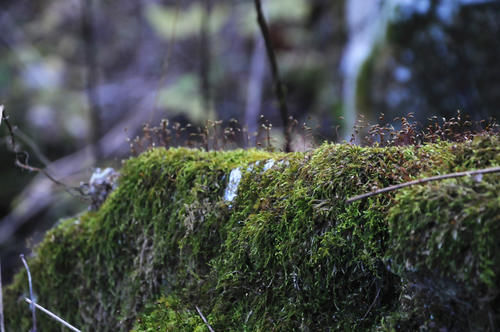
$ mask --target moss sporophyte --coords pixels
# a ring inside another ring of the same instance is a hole
[[[347,204],[346,199],[372,190],[421,178],[500,165],[499,140],[496,135],[459,143],[438,142],[419,146],[365,147],[343,144],[325,144],[314,150],[302,153],[274,153],[256,150],[237,150],[226,152],[206,152],[187,148],[151,149],[125,163],[116,188],[99,209],[62,222],[48,233],[29,261],[35,294],[40,304],[86,331],[208,331],[208,324],[216,331],[340,331],[491,330],[500,325],[499,281],[500,269],[500,179],[498,173],[486,174],[479,180],[467,177],[431,182],[381,194]],[[11,330],[28,330],[31,325],[29,306],[19,300],[26,295],[27,276],[21,271],[4,293],[6,323]],[[40,315],[37,322],[42,331],[60,330],[56,322]]]

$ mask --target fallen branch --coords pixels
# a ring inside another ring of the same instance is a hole
[[[367,193],[355,196],[350,198],[346,200],[346,203],[349,204],[355,201],[359,200],[379,194],[400,189],[406,187],[418,184],[421,184],[429,182],[434,181],[452,178],[456,178],[466,176],[471,176],[500,172],[500,167],[491,167],[493,168],[488,168],[471,171],[466,171],[447,174],[425,178],[415,180],[400,184],[395,185],[380,189]]]
[[[25,301],[33,305],[38,309],[46,314],[50,317],[64,325],[70,329],[77,332],[81,332],[80,330],[73,326],[56,315],[38,304],[35,303],[30,300],[31,299],[25,298]]]
[[[215,332],[208,322],[207,320],[202,313],[198,306],[195,306],[196,309],[198,313],[202,319],[203,321],[206,325],[210,332]]]
[[[36,332],[36,311],[34,298],[32,284],[32,280],[30,271],[26,260],[25,259],[23,254],[21,254],[20,257],[26,269],[28,277],[29,289],[31,304],[30,306],[32,311],[32,315],[33,327],[32,332]]]

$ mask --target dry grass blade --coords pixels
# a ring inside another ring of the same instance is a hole
[[[198,313],[202,319],[203,321],[206,325],[210,332],[215,332],[208,322],[207,320],[202,313],[198,306],[195,306],[196,309]]]
[[[32,315],[33,327],[32,332],[36,332],[36,311],[34,298],[33,294],[32,281],[30,270],[26,260],[25,259],[23,254],[21,254],[20,257],[26,269],[28,277],[29,289],[31,304]]]

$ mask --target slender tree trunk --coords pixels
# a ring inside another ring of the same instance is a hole
[[[82,11],[81,20],[81,32],[84,45],[85,69],[85,79],[86,91],[89,109],[89,121],[90,125],[89,136],[89,140],[92,147],[93,156],[96,162],[100,158],[101,154],[99,144],[98,144],[101,133],[101,121],[100,116],[101,112],[99,98],[97,88],[98,82],[97,50],[94,32],[93,21],[93,0],[81,0]]]
[[[273,78],[274,88],[279,104],[279,108],[282,121],[285,140],[285,152],[291,152],[291,140],[288,111],[287,107],[285,91],[280,78],[279,70],[276,59],[266,20],[262,8],[261,0],[256,0],[254,1],[257,13],[257,18],[265,43]]]
[[[210,29],[211,0],[200,0],[203,1],[204,9],[200,26],[200,75],[201,79],[200,83],[200,87],[202,98],[202,106],[205,112],[209,112],[209,118],[213,117],[216,120],[215,114],[212,114],[212,98],[211,93],[210,70],[211,66]]]

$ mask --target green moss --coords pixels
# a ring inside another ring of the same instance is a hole
[[[146,331],[187,331],[204,332],[209,330],[197,312],[195,307],[190,308],[181,302],[177,297],[171,295],[167,297],[162,297],[152,304],[146,306],[144,313],[137,321],[136,327],[132,330],[133,332]]]
[[[408,285],[404,290],[406,297],[404,316],[397,318],[398,324],[405,324],[409,321],[418,321],[421,326],[461,330],[468,326],[476,330],[491,330],[500,315],[500,288],[500,243],[498,239],[500,235],[500,186],[499,175],[493,174],[478,178],[464,178],[448,180],[423,186],[416,186],[402,191],[396,198],[397,204],[390,212],[388,219],[390,224],[391,244],[386,257],[392,261],[394,271],[408,280]],[[458,170],[463,170],[463,166],[472,167],[488,167],[500,165],[500,157],[497,139],[483,139],[470,146],[456,146],[453,150],[460,151],[456,159],[461,162],[453,167]]]
[[[498,299],[500,280],[500,244],[498,240],[500,233],[500,185],[498,175],[486,176],[479,183],[472,179],[448,180],[442,183],[413,188],[398,195],[398,204],[391,212],[390,216],[392,245],[387,255],[392,259],[396,273],[405,277],[413,285],[404,291],[410,296],[411,310],[421,315],[421,323],[430,323],[429,317],[433,317],[434,325],[441,327],[452,327],[456,329],[469,325],[474,326],[476,330],[488,330],[490,323],[489,315],[499,318]]]
[[[430,326],[427,317],[415,313],[429,298],[426,293],[416,294],[411,284],[420,277],[432,277],[439,284],[453,278],[463,294],[470,297],[476,292],[489,299],[496,294],[498,282],[498,213],[498,175],[485,176],[481,182],[465,179],[440,182],[378,196],[346,205],[344,199],[370,190],[428,175],[499,164],[498,137],[492,137],[461,144],[441,143],[416,147],[366,148],[348,145],[326,145],[307,153],[280,154],[260,151],[204,152],[186,149],[152,150],[125,162],[118,188],[98,211],[65,221],[49,232],[30,262],[39,302],[86,331],[132,330],[136,331],[209,330],[197,312],[198,306],[216,331],[321,330],[389,330],[402,326]],[[26,292],[26,276],[21,272],[6,292],[6,316],[10,327],[29,329],[30,319],[28,307],[18,299]],[[230,171],[237,167],[243,172],[236,199],[229,204],[222,199]],[[39,317],[42,330],[58,330],[57,325],[44,317]],[[483,304],[477,317],[491,314],[498,322],[498,313]],[[276,160],[272,168],[263,170],[268,159]],[[417,301],[404,302],[405,295]],[[443,317],[444,326],[450,322]]]

